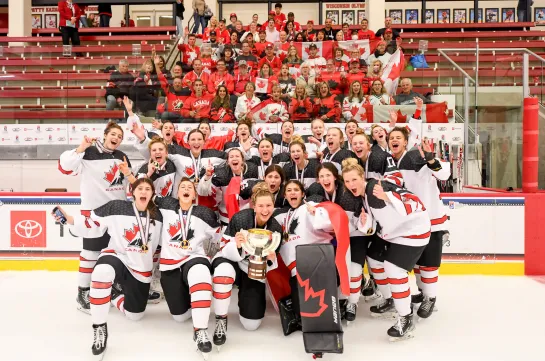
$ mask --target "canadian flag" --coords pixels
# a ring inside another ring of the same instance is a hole
[[[326,58],[324,59],[334,58],[334,49],[338,47],[344,50],[345,54],[342,60],[348,61],[350,58],[350,51],[356,48],[360,50],[360,58],[366,60],[370,54],[374,52],[380,39],[376,40],[354,40],[337,42],[335,41],[311,42],[293,43],[297,50],[303,60],[307,60],[310,53],[310,45],[314,43],[317,47],[317,55]]]
[[[258,93],[262,93],[266,94],[268,89],[268,79],[262,78],[256,78],[256,84],[255,82],[256,88],[255,92]]]
[[[367,123],[389,123],[390,119],[389,110],[395,110],[397,114],[397,123],[406,123],[416,111],[416,105],[401,105],[383,106],[364,105],[366,120]],[[423,107],[421,115],[421,121],[424,123],[448,123],[449,113],[447,104],[444,101],[443,103],[425,104]]]
[[[405,62],[403,53],[400,47],[391,57],[389,61],[386,65],[383,70],[383,74],[381,78],[388,94],[392,96],[396,96],[397,87],[400,79],[401,73],[405,66]]]
[[[260,123],[269,122],[269,118],[273,115],[279,117],[284,113],[285,109],[284,110],[282,104],[274,103],[270,103],[263,106],[263,102],[252,109],[253,114],[253,118],[256,123]]]
[[[379,41],[380,40],[375,40],[371,41],[367,39],[365,40],[354,40],[338,42],[338,47],[344,50],[345,55],[343,57],[343,61],[349,61],[351,57],[350,56],[350,52],[354,49],[358,49],[360,52],[360,59],[368,60],[367,59],[370,55],[370,54],[374,52]]]

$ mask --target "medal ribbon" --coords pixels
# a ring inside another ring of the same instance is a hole
[[[195,179],[198,181],[201,167],[201,159],[202,153],[200,154],[199,155],[198,159],[195,159],[192,153],[190,151],[190,156],[193,164],[194,170]]]
[[[135,203],[133,203],[133,208],[136,218],[139,229],[139,232],[142,239],[142,248],[144,251],[147,247],[148,240],[150,231],[150,215],[149,211],[146,211],[146,227],[144,231],[144,229],[141,218],[139,212],[136,207]]]
[[[183,216],[183,211],[180,209],[178,210],[181,227],[182,242],[183,241],[188,241],[187,237],[190,226],[190,219],[193,207],[193,204],[188,211],[186,217]]]

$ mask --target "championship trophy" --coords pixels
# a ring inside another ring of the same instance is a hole
[[[242,248],[249,254],[248,277],[255,280],[264,280],[266,277],[267,261],[266,257],[272,252],[275,252],[281,241],[281,237],[280,233],[262,229],[250,229],[246,231],[242,231],[245,235],[247,241],[242,243]]]

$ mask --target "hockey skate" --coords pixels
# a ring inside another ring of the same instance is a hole
[[[108,334],[107,328],[107,324],[104,323],[99,325],[93,325],[94,339],[92,348],[92,352],[96,360],[102,360],[106,351]]]
[[[196,343],[197,347],[197,351],[200,352],[204,359],[204,360],[208,360],[208,357],[212,349],[212,344],[209,339],[207,332],[207,329],[198,329],[194,330],[194,340]]]
[[[381,297],[381,295],[379,291],[378,290],[375,280],[373,278],[369,278],[371,279],[365,280],[365,284],[362,288],[361,293],[364,297],[364,301],[366,302],[370,302]]]
[[[407,339],[413,338],[412,332],[415,327],[413,321],[413,313],[405,316],[399,316],[397,320],[395,325],[390,328],[387,333],[390,337],[391,342],[401,341]]]
[[[431,300],[432,300],[431,298],[427,297],[424,296],[422,292],[418,293],[420,294],[412,295],[411,298],[411,309],[414,314],[414,309],[418,307],[418,311],[417,313],[418,317],[423,318],[428,318],[431,314],[433,312],[437,312],[438,310],[436,306],[435,308],[435,298],[433,298],[433,304],[433,305],[427,305],[423,308],[423,303],[426,299]],[[423,309],[422,314],[426,316],[420,316],[421,311],[419,309]],[[420,305],[419,307],[417,306]],[[428,311],[429,308],[429,313]]]
[[[160,293],[155,291],[152,291],[150,290],[147,303],[150,304],[156,304],[160,303],[162,297]]]
[[[370,309],[372,317],[390,319],[395,318],[397,313],[396,312],[393,299],[389,298],[390,299],[381,299],[381,302],[374,306],[371,306]]]
[[[220,350],[222,345],[224,345],[226,341],[227,323],[228,323],[227,316],[216,316],[216,321],[215,328],[213,336],[213,340],[214,346],[215,344],[219,353]]]
[[[357,304],[351,303],[347,303],[344,317],[347,322],[347,326],[348,325],[352,322],[354,322],[356,318],[356,314]]]
[[[78,287],[77,305],[77,309],[87,314],[90,314],[90,305],[89,296],[90,288],[88,288]]]
[[[435,307],[436,299],[437,298],[424,297],[424,298],[417,312],[418,318],[419,316],[419,322],[421,318],[422,319],[429,318],[434,311],[437,311]]]

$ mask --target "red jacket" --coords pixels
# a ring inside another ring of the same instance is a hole
[[[345,90],[345,95],[348,94],[350,87],[352,83],[353,82],[357,80],[361,82],[363,94],[368,94],[369,90],[369,80],[367,77],[366,73],[362,72],[358,72],[360,73],[349,73],[346,75],[346,79],[347,83]]]
[[[268,60],[266,56],[259,61],[258,66],[259,71],[263,65],[263,64],[267,63],[272,69],[275,74],[276,74],[280,71],[282,64],[282,63],[279,57],[275,56],[274,56],[272,60]]]
[[[208,92],[214,95],[219,85],[226,85],[229,94],[232,94],[234,90],[234,80],[233,76],[226,72],[222,76],[218,72],[214,72],[209,78],[208,87]]]
[[[196,46],[192,48],[187,44],[180,44],[179,43],[178,48],[181,52],[181,58],[182,63],[187,64],[185,65],[191,66],[194,59],[200,58],[200,47]]]
[[[193,86],[194,82],[198,79],[202,80],[204,87],[208,86],[209,77],[210,75],[202,70],[200,77],[194,72],[196,71],[191,71],[185,75],[182,81],[183,87],[189,87],[193,92]]]
[[[216,108],[212,107],[210,113],[210,120],[214,122],[224,123],[228,123],[235,122],[235,119],[233,111],[231,108],[226,108],[222,107]]]
[[[291,98],[289,109],[290,119],[293,121],[308,121],[311,119],[313,110],[313,104],[307,96],[304,100],[300,101],[295,98]]]
[[[191,118],[190,113],[192,111],[198,112],[194,118],[209,118],[210,114],[211,104],[213,99],[213,95],[208,94],[204,93],[202,96],[198,97],[193,94],[188,98],[186,100],[183,107],[182,112],[183,117],[187,118]]]
[[[73,12],[68,6],[65,0],[58,2],[58,10],[60,18],[59,21],[59,27],[66,27],[66,21],[71,21],[71,18],[74,17],[76,18],[75,27],[79,29],[79,23],[80,17],[83,13],[77,4],[73,3],[72,2]]]
[[[218,150],[223,151],[224,147],[227,142],[232,142],[237,137],[233,130],[228,130],[226,135],[218,136],[212,136],[207,139],[204,144],[203,149],[214,149]],[[185,140],[186,136],[185,132],[176,131],[174,135],[175,141],[176,139],[177,144],[185,148],[189,148],[189,144]]]
[[[317,82],[327,82],[330,88],[330,92],[333,94],[338,95],[343,93],[345,85],[345,80],[341,78],[340,72],[336,72],[330,73],[326,71],[322,71],[318,77]]]
[[[339,123],[341,114],[341,106],[335,95],[330,95],[332,96],[322,99],[317,96],[314,100],[314,112],[316,118],[320,118],[325,114],[327,118],[323,122],[330,123]]]

